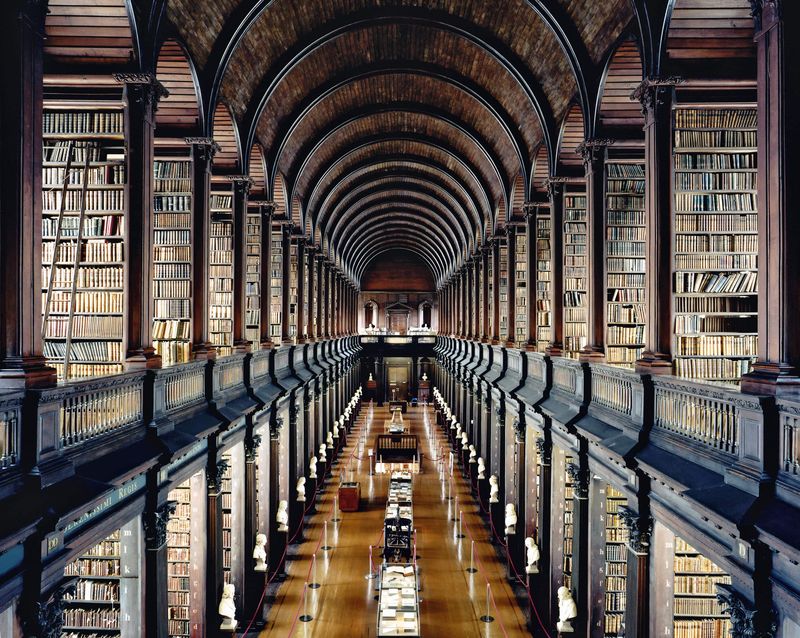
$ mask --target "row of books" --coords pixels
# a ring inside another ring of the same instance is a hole
[[[624,240],[640,242],[644,242],[646,237],[646,230],[644,227],[634,226],[615,226],[609,225],[606,230],[606,238],[611,241],[618,240]]]
[[[167,580],[168,596],[168,631],[170,636],[190,636],[190,617],[191,583],[188,570],[191,557],[190,531],[191,527],[191,482],[187,481],[169,492],[168,499],[178,504],[167,522],[167,563],[169,576]],[[176,574],[176,570],[182,570],[186,568],[186,574]]]
[[[677,254],[674,258],[675,267],[679,270],[715,270],[719,269],[754,270],[757,268],[757,255],[753,254]]]
[[[756,334],[733,334],[724,336],[716,335],[679,336],[677,340],[678,348],[678,354],[682,356],[742,356],[753,357],[757,355],[758,338]],[[751,329],[755,329],[755,322],[753,322]]]
[[[675,169],[680,170],[734,170],[757,169],[756,152],[727,153],[698,152],[686,153],[676,153],[675,158]]]
[[[757,272],[709,273],[697,273],[675,272],[675,293],[698,293],[702,292],[711,293],[754,293],[758,291],[758,281]]]
[[[749,316],[737,316],[733,317],[723,316],[713,316],[686,314],[680,314],[675,316],[675,333],[679,335],[691,334],[731,332],[736,333],[756,333],[753,317]]]
[[[694,597],[687,597],[683,598],[676,598],[674,602],[674,616],[713,616],[722,615],[722,610],[719,604],[714,598]]]
[[[72,186],[81,186],[85,183],[87,187],[115,185],[124,185],[126,181],[125,165],[119,164],[91,167],[84,170],[83,165],[79,168],[73,166],[68,173],[65,167],[44,167],[42,173],[42,189],[59,188],[66,184]],[[67,145],[63,144],[58,147],[67,149]]]
[[[606,254],[612,257],[644,257],[645,253],[645,243],[642,241],[613,241],[609,240],[606,244]],[[639,263],[642,260],[631,259],[629,260],[622,260],[621,265],[623,266],[618,270],[631,270],[631,264]],[[614,270],[610,266],[608,270]]]
[[[101,363],[113,361],[121,361],[123,352],[122,345],[119,341],[91,341],[87,342],[72,342],[70,350],[70,360],[81,362],[96,362]],[[45,341],[44,346],[44,355],[49,359],[64,359],[67,351],[65,343],[54,341]]]
[[[54,142],[45,140],[43,144],[43,158],[44,162],[55,163],[65,163],[71,159],[72,165],[76,168],[82,165],[88,160],[88,162],[101,162],[108,154],[107,149],[95,143],[67,141],[58,141]]]
[[[64,576],[95,576],[99,577],[120,576],[120,568],[119,559],[101,559],[79,558],[65,565]]]
[[[120,211],[125,209],[125,191],[120,189],[92,189],[85,192],[81,190],[42,190],[43,214],[56,214],[62,209],[62,201],[64,211]]]
[[[57,266],[54,268],[50,266],[42,266],[42,281],[45,286],[50,285],[54,288],[72,288],[73,280],[77,288],[122,288],[124,283],[124,271],[122,266],[100,267],[83,266],[76,269],[72,267]]]
[[[758,253],[758,236],[754,234],[736,235],[715,234],[711,235],[694,235],[676,234],[675,239],[675,251],[692,253],[699,252],[723,252]]]
[[[154,277],[156,280],[163,279],[191,279],[191,263],[154,263]]]
[[[124,129],[124,115],[122,110],[106,111],[77,111],[45,110],[43,114],[43,132],[45,136],[52,134],[69,134],[73,135],[88,134],[121,134]]]
[[[101,339],[106,338],[110,335],[121,335],[123,328],[123,316],[103,316],[81,315],[72,318],[72,328],[70,336],[70,318],[61,316],[48,317],[46,324],[45,338],[63,339],[69,336],[73,338],[86,339],[84,338]]]
[[[180,280],[153,280],[153,294],[155,299],[178,299],[183,301],[190,297],[191,283],[189,280],[182,279]]]
[[[63,622],[66,627],[85,628],[112,629],[120,629],[120,616],[118,608],[93,608],[69,607],[63,611]]]
[[[162,363],[165,365],[189,361],[191,358],[191,345],[188,341],[184,342],[174,341],[155,341],[154,346],[155,352],[162,357]]]
[[[732,382],[737,381],[743,375],[750,371],[751,363],[749,359],[729,359],[699,358],[695,359],[677,358],[674,363],[675,372],[677,376],[706,380],[728,381]]]
[[[154,245],[179,245],[184,246],[189,244],[191,236],[191,232],[188,230],[154,230]]]
[[[751,212],[756,210],[756,195],[750,192],[728,193],[712,193],[700,194],[683,191],[675,193],[675,209],[677,213],[690,212]]]
[[[645,334],[645,325],[637,325],[633,326],[607,326],[607,342],[611,345],[640,344],[644,342]]]
[[[748,148],[754,148],[758,145],[756,131],[718,130],[675,130],[675,147],[693,147]]]
[[[184,195],[154,195],[154,212],[165,212],[188,213],[191,209],[191,204],[192,198],[190,194]]]
[[[758,187],[756,183],[757,175],[754,171],[735,171],[722,173],[710,172],[677,172],[675,176],[675,185],[676,191],[695,191],[754,190]]]
[[[119,582],[112,580],[89,580],[79,579],[75,585],[74,593],[68,594],[64,597],[66,601],[72,601],[74,600],[92,602],[119,602],[120,598],[120,591]]]
[[[103,240],[84,239],[80,245],[80,253],[78,249],[78,244],[74,242],[60,242],[56,251],[56,242],[46,240],[42,244],[42,264],[51,264],[55,258],[56,263],[74,263],[79,255],[81,262],[119,262],[123,260],[124,248],[122,243]]]
[[[191,162],[188,160],[163,160],[157,159],[153,161],[154,174],[154,178],[161,180],[172,179],[185,180],[191,177]],[[178,190],[173,188],[165,189],[164,190]]]
[[[123,292],[77,292],[74,296],[74,313],[83,313],[116,314],[123,312]],[[69,313],[72,296],[71,292],[55,291],[51,293],[50,304],[50,314]],[[47,294],[43,292],[43,302]]]
[[[191,300],[187,299],[156,299],[154,302],[154,316],[160,319],[176,318],[177,319],[189,318],[191,313]]]
[[[675,232],[757,232],[758,228],[757,213],[742,213],[734,215],[725,215],[697,213],[693,214],[680,213],[675,215]]]
[[[172,339],[189,339],[191,336],[191,327],[190,322],[179,320],[155,320],[153,326],[153,339],[159,340]]]
[[[112,215],[96,216],[84,218],[82,228],[80,224],[80,217],[74,215],[70,216],[64,215],[60,221],[60,232],[62,238],[77,237],[80,233],[84,236],[123,236],[123,227],[120,215]],[[42,234],[44,239],[55,238],[59,230],[59,218],[42,218]]]
[[[631,365],[641,358],[643,347],[641,344],[627,344],[623,347],[615,346],[611,346],[606,349],[606,358],[608,364],[615,365]]]
[[[645,269],[645,259],[630,258],[611,257],[607,259],[607,270],[610,272],[622,272],[643,273]]]
[[[702,620],[675,620],[674,625],[673,638],[728,638],[730,630],[730,621],[726,619],[706,619]]]
[[[757,128],[757,113],[755,109],[749,108],[716,108],[712,109],[695,107],[683,107],[674,109],[674,124],[676,128],[721,128],[725,129],[740,128]]]
[[[639,302],[639,305],[646,300],[646,292],[643,286],[615,286],[609,282],[608,301],[610,302],[609,309],[613,306],[630,306],[631,304]],[[616,275],[610,274],[609,279]],[[644,318],[645,314],[640,316]]]
[[[186,262],[190,268],[191,256],[191,246],[154,246],[154,262]]]

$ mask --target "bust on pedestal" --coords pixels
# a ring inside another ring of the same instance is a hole
[[[557,624],[557,630],[561,633],[570,633],[574,632],[574,628],[572,627],[571,620],[577,617],[577,607],[570,591],[562,585],[557,592],[559,604],[559,620]]]
[[[322,444],[320,444],[318,453],[319,455],[319,461],[324,464],[327,462],[327,455],[326,446],[323,442]]]
[[[517,516],[514,503],[507,503],[505,510],[505,535],[511,535],[516,533]]]
[[[540,558],[540,550],[532,537],[527,537],[525,540],[526,554],[526,573],[531,574],[535,574],[539,573],[538,566],[538,562]]]
[[[477,479],[481,480],[485,479],[485,462],[482,456],[477,459]]]
[[[327,434],[326,439],[327,448],[331,450],[334,446],[333,438],[333,434],[329,431]]]
[[[470,444],[468,448],[469,450],[469,463],[476,463],[477,461],[477,453],[476,449],[474,445]]]
[[[499,503],[499,490],[498,477],[496,474],[492,474],[489,478],[490,489],[489,502],[492,503]]]
[[[462,450],[468,450],[469,448],[468,436],[466,432],[462,432],[461,435],[461,444]]]
[[[301,477],[297,479],[296,488],[296,498],[297,502],[305,502],[306,498],[305,497],[305,489],[306,477]]]
[[[237,625],[235,617],[236,609],[234,600],[235,588],[233,584],[229,583],[224,585],[221,599],[220,600],[218,611],[222,619],[220,626],[220,631],[227,631],[231,632],[235,631]]]
[[[276,514],[276,520],[278,524],[278,532],[288,532],[288,523],[289,519],[288,512],[288,502],[285,500],[280,500],[278,506]]]
[[[257,533],[255,541],[255,545],[252,557],[257,561],[253,571],[260,572],[266,572],[267,570],[266,559],[267,561],[266,544],[267,540],[266,535],[262,533]]]
[[[317,479],[317,466],[318,460],[316,456],[313,454],[309,462],[309,479]]]

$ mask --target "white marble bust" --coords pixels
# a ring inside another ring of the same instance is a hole
[[[476,449],[474,445],[470,444],[468,450],[469,448],[469,463],[476,463],[477,461],[477,453]]]
[[[535,574],[539,573],[538,566],[538,562],[540,558],[540,550],[532,537],[526,537],[525,541],[526,553],[526,573],[531,574]]]
[[[499,503],[499,489],[498,478],[496,474],[492,474],[489,478],[490,490],[489,503]]]
[[[559,620],[557,624],[557,630],[561,633],[570,633],[574,632],[571,622],[577,615],[577,607],[571,593],[566,587],[563,586],[558,589],[559,615]]]
[[[368,381],[370,381],[370,382],[374,380],[373,378],[373,374],[371,373],[369,373]]]
[[[225,631],[234,631],[237,625],[235,617],[236,610],[234,598],[235,592],[235,586],[230,583],[224,585],[221,599],[220,600],[218,611],[222,619],[220,630]]]
[[[266,561],[267,560],[266,547],[267,538],[265,534],[261,533],[257,533],[255,541],[255,545],[252,557],[257,561],[253,571],[260,572],[266,572],[267,568]]]
[[[462,432],[461,434],[461,438],[462,450],[468,450],[469,448],[468,436],[466,432]]]
[[[305,489],[306,477],[299,477],[296,484],[296,500],[299,502],[305,502],[306,498],[305,497]]]
[[[309,462],[309,479],[317,479],[317,465],[318,461],[317,456],[313,454]]]
[[[477,479],[481,480],[485,479],[485,462],[482,456],[477,459],[477,473],[478,471]]]
[[[327,455],[326,446],[323,442],[319,447],[319,461],[323,463],[324,464],[327,460]]]
[[[288,502],[285,500],[281,500],[278,505],[276,516],[276,520],[278,524],[278,532],[288,532],[288,523],[289,519],[288,514]]]
[[[334,446],[333,436],[332,432],[328,431],[326,439],[327,448],[332,449]]]
[[[517,515],[514,503],[507,503],[505,510],[505,534],[507,535],[516,534]]]

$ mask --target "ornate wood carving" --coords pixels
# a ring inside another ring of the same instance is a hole
[[[142,520],[145,533],[145,538],[149,548],[156,549],[160,548],[166,543],[167,537],[167,524],[171,515],[176,511],[177,506],[177,502],[173,501],[168,501],[160,506],[154,511],[145,513]]]

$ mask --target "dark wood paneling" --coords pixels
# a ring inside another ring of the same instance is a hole
[[[435,289],[433,277],[429,269],[419,256],[404,250],[391,250],[380,255],[368,266],[361,280],[361,290],[366,291],[431,292]]]

